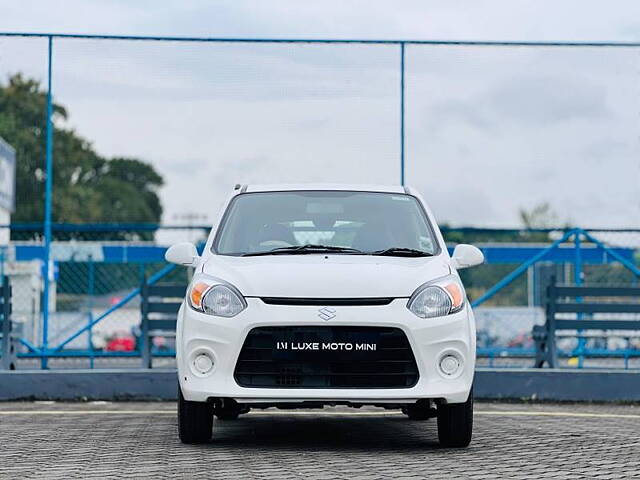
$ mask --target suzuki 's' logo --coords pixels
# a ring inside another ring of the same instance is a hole
[[[322,319],[326,321],[331,319],[335,317],[336,315],[336,310],[332,308],[326,307],[324,307],[318,310],[318,316]]]

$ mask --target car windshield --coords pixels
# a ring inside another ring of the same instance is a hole
[[[228,208],[216,237],[212,251],[222,255],[288,254],[318,253],[359,254],[393,254],[413,256],[435,255],[439,250],[423,208],[414,197],[406,194],[340,191],[290,191],[283,192],[245,193],[234,198]]]

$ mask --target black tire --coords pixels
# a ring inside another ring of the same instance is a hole
[[[211,404],[204,402],[195,402],[185,400],[179,388],[178,411],[178,423],[179,437],[182,443],[191,444],[207,443],[212,437],[213,417],[213,412]]]
[[[442,404],[438,406],[437,418],[438,434],[440,445],[447,448],[463,448],[468,446],[471,442],[473,426],[473,390],[471,390],[467,401],[463,403],[453,404]]]

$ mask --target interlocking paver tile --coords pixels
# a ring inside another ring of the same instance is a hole
[[[401,415],[364,416],[345,408],[325,409],[317,415],[295,415],[282,411],[250,413],[235,421],[214,421],[214,438],[210,444],[197,446],[181,445],[177,438],[174,403],[116,403],[96,406],[84,403],[59,403],[52,405],[29,403],[0,403],[0,478],[66,479],[73,478],[222,478],[267,479],[276,478],[327,479],[514,478],[631,478],[640,476],[640,407],[629,405],[477,404],[474,440],[469,448],[462,450],[441,449],[437,444],[436,420],[412,421]],[[379,410],[361,409],[370,413]]]

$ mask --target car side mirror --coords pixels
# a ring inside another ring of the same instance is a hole
[[[451,261],[452,264],[457,270],[471,267],[482,264],[484,261],[484,255],[480,249],[472,245],[466,244],[458,244],[454,250]]]
[[[200,257],[199,256],[195,245],[189,242],[182,242],[173,245],[166,250],[165,254],[165,258],[168,262],[189,267],[195,267]]]

